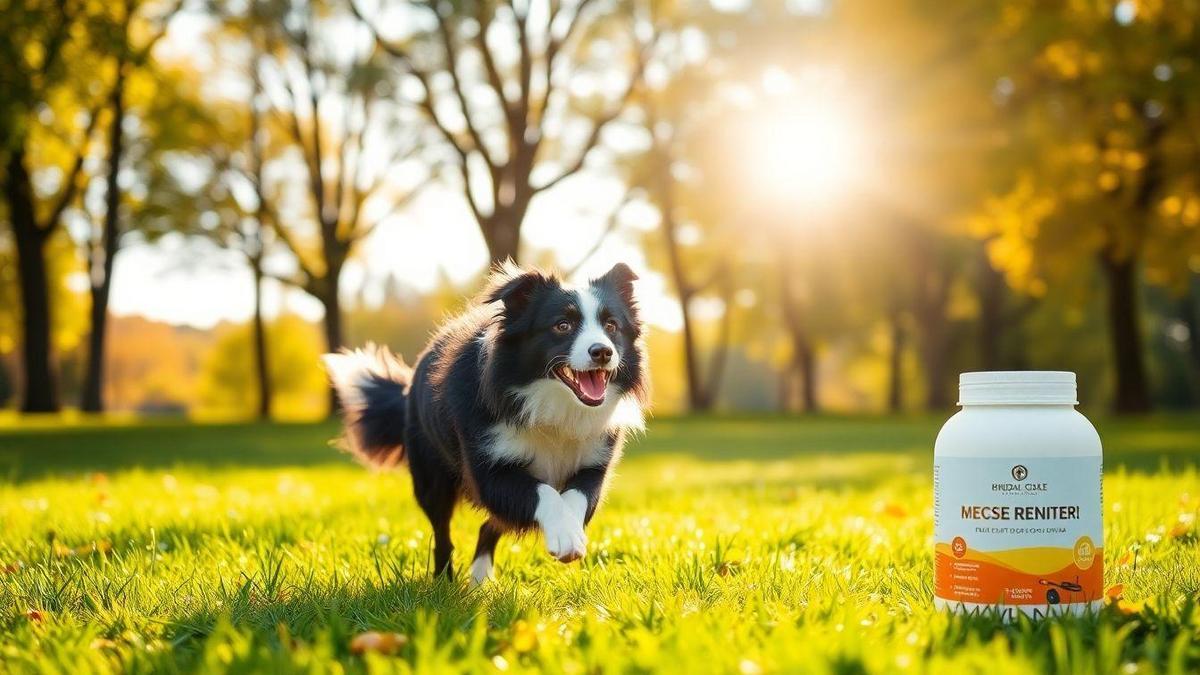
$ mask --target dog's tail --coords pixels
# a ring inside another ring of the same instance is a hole
[[[343,409],[344,437],[347,449],[364,463],[378,467],[391,467],[403,461],[405,453],[403,444],[406,418],[406,403],[413,370],[386,347],[368,343],[364,348],[323,355],[322,360]]]

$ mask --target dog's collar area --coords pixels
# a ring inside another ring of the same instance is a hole
[[[583,371],[576,370],[566,365],[560,365],[552,371],[556,379],[568,387],[583,404],[590,406],[599,406],[604,402],[611,373],[607,370],[601,369],[595,369]]]

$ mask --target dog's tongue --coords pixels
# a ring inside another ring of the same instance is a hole
[[[578,372],[578,381],[580,389],[585,396],[592,400],[600,400],[604,398],[606,385],[606,379],[600,370],[590,370],[586,371]]]

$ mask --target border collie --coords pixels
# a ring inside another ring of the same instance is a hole
[[[642,428],[646,389],[646,358],[632,282],[638,277],[622,263],[585,285],[573,287],[553,275],[508,264],[495,269],[482,296],[472,307],[440,328],[412,368],[385,348],[374,347],[323,356],[326,369],[342,404],[347,448],[368,464],[387,467],[406,461],[411,472],[415,498],[433,526],[435,572],[452,578],[450,524],[455,507],[464,498],[485,511],[488,517],[481,528],[471,570],[472,581],[479,584],[492,575],[494,551],[501,534],[542,530],[550,556],[567,563],[585,556],[587,540],[584,530],[602,498],[610,470],[619,458],[626,432]]]

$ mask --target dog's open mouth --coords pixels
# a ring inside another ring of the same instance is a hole
[[[581,371],[563,365],[554,369],[555,376],[574,392],[579,400],[586,405],[595,406],[602,404],[605,398],[606,388],[610,375],[609,371],[600,369]]]

